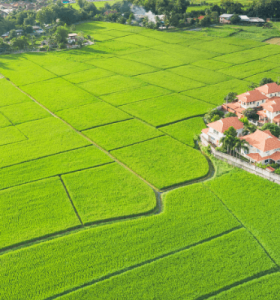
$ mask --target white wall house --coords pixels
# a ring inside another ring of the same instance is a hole
[[[276,163],[280,163],[280,140],[271,134],[269,130],[264,131],[256,130],[255,132],[249,135],[245,136],[241,138],[247,141],[249,145],[249,151],[242,149],[240,153],[251,161],[256,162],[260,162],[264,164]]]
[[[260,87],[256,88],[256,90],[260,91],[262,94],[269,98],[274,97],[280,97],[280,86],[276,83],[271,83],[264,85]]]
[[[240,137],[242,136],[242,133],[244,125],[241,121],[239,121],[238,117],[228,117],[230,118],[226,118],[207,124],[208,128],[202,130],[202,136],[206,141],[216,145],[217,146],[221,146],[221,144],[220,140],[225,136],[224,132],[231,127],[233,127],[237,132],[237,136]]]
[[[260,91],[256,90],[252,90],[237,96],[237,97],[242,108],[246,109],[249,108],[253,108],[260,107],[262,103],[265,103],[267,96],[261,93]]]

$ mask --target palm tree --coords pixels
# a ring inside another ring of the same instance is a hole
[[[249,145],[247,141],[242,139],[242,140],[238,138],[237,139],[236,137],[234,146],[233,148],[236,154],[236,158],[237,157],[237,153],[239,153],[239,157],[240,157],[240,153],[241,149],[249,151],[249,149],[247,145]]]
[[[227,150],[227,153],[230,153],[231,156],[231,153],[235,144],[235,137],[234,137],[230,135],[227,135],[225,136],[220,140],[223,145],[223,148],[224,146]]]

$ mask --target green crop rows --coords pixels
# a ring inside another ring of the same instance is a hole
[[[120,122],[119,122],[95,128],[89,130],[83,131],[84,134],[94,141],[103,148],[107,150],[110,150],[123,147],[153,138],[160,136],[162,133],[154,128],[137,120],[134,119]]]
[[[193,299],[200,300],[245,299],[278,299],[279,289],[280,240],[279,236],[280,192],[279,185],[237,169],[212,157],[207,157],[197,149],[195,138],[205,126],[202,115],[221,104],[228,93],[245,93],[251,82],[258,83],[266,76],[277,80],[280,75],[280,47],[260,42],[272,36],[280,35],[277,28],[270,29],[254,26],[213,26],[196,31],[174,29],[158,31],[136,26],[128,26],[116,23],[93,21],[76,25],[76,31],[94,37],[94,44],[80,49],[0,55],[0,289],[0,299],[57,299],[61,300],[118,299]]]
[[[105,166],[73,173],[71,174],[62,176],[63,181],[64,181],[71,198],[83,222],[83,224],[106,219],[110,219],[129,215],[135,215],[149,211],[150,211],[156,207],[155,195],[152,190],[136,177],[128,171],[116,164],[110,164]]]
[[[118,150],[112,151],[113,155],[117,157],[121,161],[127,165],[138,174],[158,188],[165,188],[174,185],[206,176],[208,172],[208,164],[205,158],[200,152],[184,145],[169,137],[160,137],[155,139],[123,148]]]
[[[80,225],[80,223],[73,210],[70,202],[59,178],[53,178],[5,190],[0,192],[1,211],[6,211],[5,215],[1,217],[0,225],[2,230],[0,248],[6,247],[12,244],[15,244],[57,231]]]

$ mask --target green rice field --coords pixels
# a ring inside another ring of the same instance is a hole
[[[279,299],[280,241],[279,235],[280,185],[231,166],[198,150],[196,137],[206,126],[203,119],[204,114],[222,104],[226,95],[231,92],[240,94],[246,92],[250,83],[259,83],[265,76],[277,80],[280,76],[280,45],[262,42],[270,37],[280,37],[279,28],[265,29],[261,27],[229,25],[204,28],[198,31],[183,31],[177,30],[159,31],[114,23],[93,21],[76,25],[76,31],[92,35],[95,44],[80,49],[41,53],[28,53],[0,55],[0,109],[0,299],[69,300],[115,299],[134,300],[156,299],[163,300],[183,299],[190,300],[274,300]],[[94,2],[101,7],[106,2]]]

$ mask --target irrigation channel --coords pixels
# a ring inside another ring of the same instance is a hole
[[[160,190],[158,189],[112,155],[81,132],[77,130],[69,123],[62,119],[39,102],[34,98],[22,90],[12,82],[13,86],[29,97],[37,104],[48,112],[54,117],[59,119],[77,133],[88,141],[97,148],[106,154],[115,162],[122,166],[140,179],[153,189],[156,199],[156,204],[155,208],[148,212],[122,217],[112,218],[85,224],[83,224],[73,204],[73,207],[81,222],[81,224],[73,228],[40,237],[4,248],[0,251],[0,255],[16,250],[38,244],[80,231],[91,228],[124,221],[157,214],[163,213],[163,195],[168,192],[178,189],[182,187],[197,183],[202,183],[215,177],[217,170],[210,158],[201,152],[207,160],[209,166],[209,170],[206,176],[198,179],[188,181],[165,188]],[[236,230],[244,227],[254,237],[270,258],[271,258],[265,249],[257,239],[227,207],[223,201],[218,198],[228,211],[239,221],[240,225],[233,228],[228,231],[219,234],[185,247],[162,255],[147,261],[142,262],[136,265],[120,270],[84,284],[65,291],[63,293],[57,294],[45,299],[46,300],[56,299],[62,296],[83,288],[89,286],[117,275],[122,274],[128,271],[153,262],[160,259],[191,248],[203,243],[208,242]],[[241,282],[237,282],[230,286],[225,287],[221,290],[218,290],[210,295],[206,295],[199,297],[199,300],[207,299],[224,291],[232,288],[237,285],[250,281],[255,278],[247,278]],[[258,277],[266,276],[266,273],[259,274]],[[72,201],[64,184],[63,185],[72,203]]]

